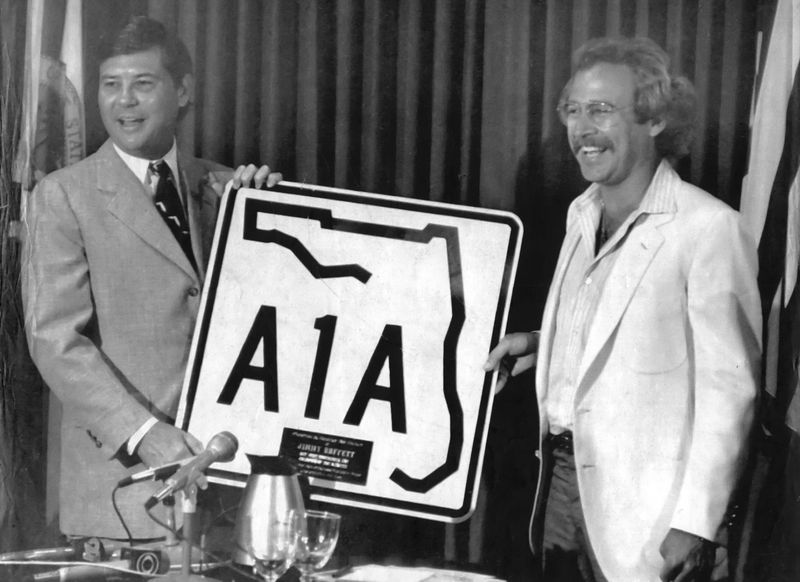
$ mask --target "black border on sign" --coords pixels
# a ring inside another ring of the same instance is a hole
[[[504,308],[512,282],[517,247],[521,228],[514,216],[507,213],[498,214],[481,212],[471,208],[451,205],[445,206],[401,198],[367,196],[360,192],[323,189],[308,185],[293,186],[281,183],[267,192],[272,192],[391,208],[500,223],[509,227],[509,239],[502,282],[497,304],[490,345],[496,345],[502,325]],[[484,430],[491,391],[491,374],[486,374],[476,424],[477,430],[473,442],[463,499],[461,507],[452,509],[380,497],[314,485],[309,486],[311,495],[318,494],[330,498],[436,516],[458,522],[469,517],[479,458],[484,442]],[[207,294],[205,308],[199,323],[198,340],[187,389],[182,428],[188,430],[198,382],[203,360],[203,350],[207,339],[213,307],[234,210],[239,190],[232,189],[219,213],[221,222],[214,259],[214,267],[207,282]],[[208,475],[215,478],[244,482],[242,474],[210,468]]]

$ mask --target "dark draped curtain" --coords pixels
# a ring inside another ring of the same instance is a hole
[[[683,177],[737,207],[746,159],[749,113],[756,55],[756,33],[763,0],[84,0],[84,29],[88,152],[94,151],[106,138],[96,110],[98,36],[136,14],[150,14],[178,32],[195,60],[195,105],[180,127],[180,145],[198,155],[232,165],[266,161],[288,180],[514,211],[525,223],[523,250],[508,329],[536,329],[563,231],[567,204],[585,187],[555,112],[557,98],[570,73],[570,54],[588,38],[605,35],[650,36],[668,50],[676,70],[695,81],[699,105],[696,139],[690,155],[677,166]],[[354,511],[347,512],[351,537],[342,541],[349,552],[419,559],[435,557],[479,564],[502,577],[531,579],[526,527],[535,486],[536,409],[529,374],[512,383],[495,401],[479,507],[473,520],[454,526]]]
[[[682,168],[687,178],[736,206],[747,138],[748,115],[754,66],[757,1],[749,0],[353,0],[155,0],[148,1],[85,0],[87,34],[104,30],[133,13],[147,13],[174,28],[187,44],[195,60],[197,80],[195,110],[181,128],[182,143],[197,154],[231,163],[266,159],[292,180],[513,210],[533,192],[515,192],[518,167],[533,152],[564,133],[555,114],[555,101],[570,72],[570,53],[588,38],[603,35],[648,35],[662,45],[672,57],[675,68],[695,81],[700,105],[697,137],[690,161]],[[102,141],[102,129],[96,117],[89,147]],[[558,166],[554,175],[575,173],[575,168]]]
[[[669,52],[675,69],[694,81],[700,106],[692,155],[678,166],[682,176],[737,207],[746,158],[749,111],[755,62],[759,0],[231,0],[86,0],[86,31],[104,31],[132,13],[147,13],[175,29],[188,45],[196,66],[195,106],[180,130],[181,143],[199,155],[232,164],[264,160],[290,180],[507,210],[518,213],[526,226],[525,253],[515,308],[522,309],[523,320],[512,321],[511,327],[536,325],[563,229],[566,205],[584,186],[554,109],[559,93],[570,74],[570,54],[587,39],[600,35],[650,36]],[[105,139],[94,101],[97,63],[92,61],[92,38],[87,38],[87,105],[89,152]]]

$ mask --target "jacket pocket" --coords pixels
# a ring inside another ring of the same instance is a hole
[[[673,302],[666,301],[655,303],[633,300],[619,327],[617,341],[618,354],[625,366],[638,373],[651,374],[659,374],[675,370],[687,360],[687,326],[685,312],[679,301]]]

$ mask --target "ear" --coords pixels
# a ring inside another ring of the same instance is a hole
[[[649,135],[654,138],[658,135],[664,130],[666,126],[666,122],[662,119],[653,119],[649,121],[650,125],[649,131]]]
[[[183,108],[194,101],[194,87],[195,85],[193,75],[187,73],[183,78],[177,88],[179,108]]]

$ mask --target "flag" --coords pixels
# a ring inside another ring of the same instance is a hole
[[[21,184],[24,193],[31,191],[37,180],[49,172],[80,160],[85,156],[85,119],[83,107],[83,69],[82,0],[29,0],[26,32],[26,47],[21,134],[15,165],[15,180]],[[56,55],[47,50],[46,42],[51,36],[45,33],[56,30],[61,27],[60,49]]]
[[[26,25],[25,48],[25,62],[22,103],[22,121],[20,133],[20,137],[14,169],[14,180],[22,185],[23,191],[31,191],[33,174],[31,168],[34,146],[36,139],[36,130],[38,115],[38,100],[41,56],[44,0],[30,0],[28,4],[28,13]]]
[[[744,179],[740,209],[745,223],[759,245],[760,272],[759,285],[764,306],[765,328],[764,391],[781,408],[782,418],[793,430],[800,431],[800,400],[796,389],[797,379],[795,360],[800,350],[799,338],[792,338],[798,300],[797,277],[800,263],[800,145],[800,78],[797,65],[800,60],[800,0],[778,0],[757,92],[752,124],[748,172]]]
[[[84,99],[83,50],[82,12],[82,0],[67,0],[61,51],[61,60],[64,66],[65,79],[63,83],[65,100],[63,125],[64,131],[64,154],[63,161],[64,165],[69,165],[82,159],[86,156],[85,141],[85,118],[83,106]]]
[[[26,202],[37,181],[47,173],[78,161],[85,156],[85,121],[83,103],[83,59],[82,0],[28,0],[26,17],[19,139],[13,159],[12,180],[18,185],[13,206],[20,208],[23,216]],[[13,401],[14,413],[3,419],[0,438],[13,461],[5,467],[0,462],[0,473],[5,474],[4,483],[10,488],[8,494],[11,510],[6,514],[0,513],[0,539],[11,544],[30,542],[30,536],[22,534],[16,524],[53,524],[57,515],[59,458],[60,404],[50,396],[46,434],[48,455],[45,504],[31,491],[29,473],[33,469],[23,464],[26,458],[43,458],[44,411],[41,398],[41,382],[24,348],[24,329],[15,329],[15,343],[8,361],[13,363],[13,371],[3,377],[4,404]],[[17,247],[3,245],[4,280],[15,285],[11,292],[2,294],[2,314],[5,321],[18,313],[18,265],[16,261]],[[6,235],[12,239],[21,230],[19,221],[8,224]]]
[[[800,580],[800,501],[797,491],[800,486],[800,393],[798,389],[798,363],[800,359],[800,290],[797,285],[800,265],[800,100],[800,0],[777,0],[774,16],[762,46],[766,46],[755,89],[747,173],[743,181],[740,209],[744,222],[758,244],[759,262],[759,281],[764,319],[764,349],[761,398],[757,443],[749,473],[747,512],[738,551],[740,559],[733,580]]]

